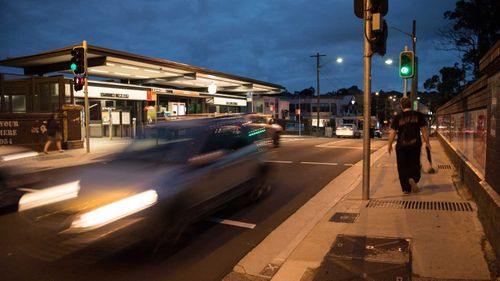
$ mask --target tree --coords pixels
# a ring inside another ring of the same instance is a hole
[[[314,96],[315,92],[315,88],[314,87],[311,87],[304,89],[299,92],[300,96]]]
[[[465,74],[465,70],[458,67],[458,64],[456,64],[452,67],[444,67],[439,70],[440,75],[434,75],[428,79],[424,83],[424,88],[429,91],[433,92],[434,94],[433,98],[431,98],[431,105],[430,107],[431,111],[435,111],[438,107],[442,105],[448,101],[453,97],[459,93],[460,93],[464,86],[463,83]]]
[[[461,54],[462,62],[466,65],[469,70],[471,67],[475,78],[478,78],[479,62],[481,58],[496,42],[500,36],[500,20],[497,19],[500,12],[500,1],[496,0],[458,0],[454,10],[445,12],[444,17],[453,22],[452,27],[441,30],[440,33],[445,39],[446,45],[450,43],[455,46],[447,49],[458,50]]]

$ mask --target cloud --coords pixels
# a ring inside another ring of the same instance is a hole
[[[0,0],[0,39],[2,43],[0,58],[23,56],[78,43],[85,39],[90,44],[152,57],[185,63],[282,85],[293,91],[316,85],[315,59],[309,57],[317,52],[328,55],[321,59],[322,92],[353,85],[363,86],[363,21],[354,16],[352,1],[306,0],[256,0],[252,1],[206,0],[190,1],[180,0],[158,1],[45,1],[14,1]],[[411,21],[416,18],[418,39],[417,48],[421,64],[421,77],[429,77],[445,65],[451,65],[458,60],[455,54],[437,50],[435,42],[439,37],[437,30],[448,23],[443,17],[444,10],[454,9],[454,1],[413,0],[409,1],[390,1],[389,13],[386,18],[390,26],[411,32]],[[397,90],[402,82],[394,68],[387,67],[380,58],[373,58],[373,86]],[[390,28],[387,55],[397,63],[397,57],[405,44],[411,45],[410,37]],[[337,56],[344,57],[344,63],[339,65],[334,61]]]

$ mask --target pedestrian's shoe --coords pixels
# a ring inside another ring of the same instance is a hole
[[[408,180],[410,185],[411,185],[411,191],[414,193],[418,193],[420,191],[418,186],[416,182],[415,182],[413,178],[411,178]]]
[[[404,194],[407,195],[411,193],[410,191],[403,191]]]
[[[46,151],[44,151],[44,154],[48,154],[48,152]]]

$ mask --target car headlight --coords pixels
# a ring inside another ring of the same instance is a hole
[[[71,223],[71,228],[97,228],[133,214],[145,209],[155,204],[158,199],[158,193],[154,190],[149,190],[137,194],[120,200],[103,206],[80,215]]]

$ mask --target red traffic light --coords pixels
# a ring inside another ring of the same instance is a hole
[[[83,89],[85,82],[85,78],[80,76],[75,76],[73,80],[74,89],[75,91],[79,91]]]

